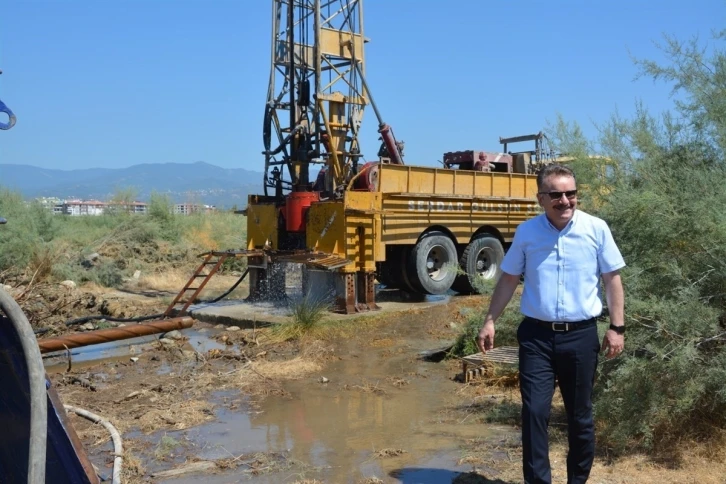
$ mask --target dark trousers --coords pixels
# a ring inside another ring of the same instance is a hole
[[[567,332],[557,332],[541,326],[526,318],[518,327],[520,387],[523,406],[522,411],[523,470],[525,483],[530,484],[551,483],[551,471],[549,457],[548,431],[551,404],[557,378],[567,414],[569,451],[567,457],[568,484],[586,483],[589,476],[594,457],[595,445],[591,398],[600,346],[596,324]]]

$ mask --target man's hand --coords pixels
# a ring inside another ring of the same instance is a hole
[[[477,345],[480,351],[484,353],[494,348],[494,339],[495,333],[494,324],[492,320],[488,320],[483,326],[478,335],[477,340]]]
[[[603,340],[601,350],[603,352],[607,350],[606,357],[609,359],[613,358],[618,355],[623,351],[624,347],[624,335],[617,334],[614,330],[608,329],[605,334]]]
[[[616,326],[620,326],[624,324],[624,294],[621,277],[618,270],[612,272],[602,274],[602,278],[604,282],[609,313],[610,323]],[[604,335],[601,351],[607,350],[606,357],[609,359],[616,357],[623,351],[624,345],[624,335],[619,334],[609,328]]]
[[[499,279],[492,295],[489,308],[484,319],[485,322],[476,339],[477,345],[482,354],[494,348],[494,338],[495,332],[494,327],[494,323],[504,310],[514,293],[519,283],[520,275],[514,275],[503,272]]]

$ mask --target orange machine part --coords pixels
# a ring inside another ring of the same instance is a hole
[[[293,192],[288,195],[285,208],[286,228],[287,232],[303,232],[305,229],[305,216],[311,204],[315,202],[319,201],[319,192]]]

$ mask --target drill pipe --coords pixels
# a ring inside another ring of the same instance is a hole
[[[191,317],[185,316],[152,322],[115,328],[105,329],[84,333],[77,333],[59,337],[37,340],[41,353],[45,353],[84,346],[103,343],[170,331],[174,330],[183,329],[191,327],[194,319]]]

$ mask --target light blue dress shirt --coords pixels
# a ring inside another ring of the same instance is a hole
[[[503,272],[513,275],[524,275],[524,286],[521,302],[522,315],[546,321],[571,322],[586,320],[601,315],[603,307],[599,275],[620,269],[626,265],[605,221],[576,209],[573,218],[563,230],[559,231],[550,223],[545,214],[539,215],[519,225],[515,233],[512,244],[505,256],[501,267]]]

